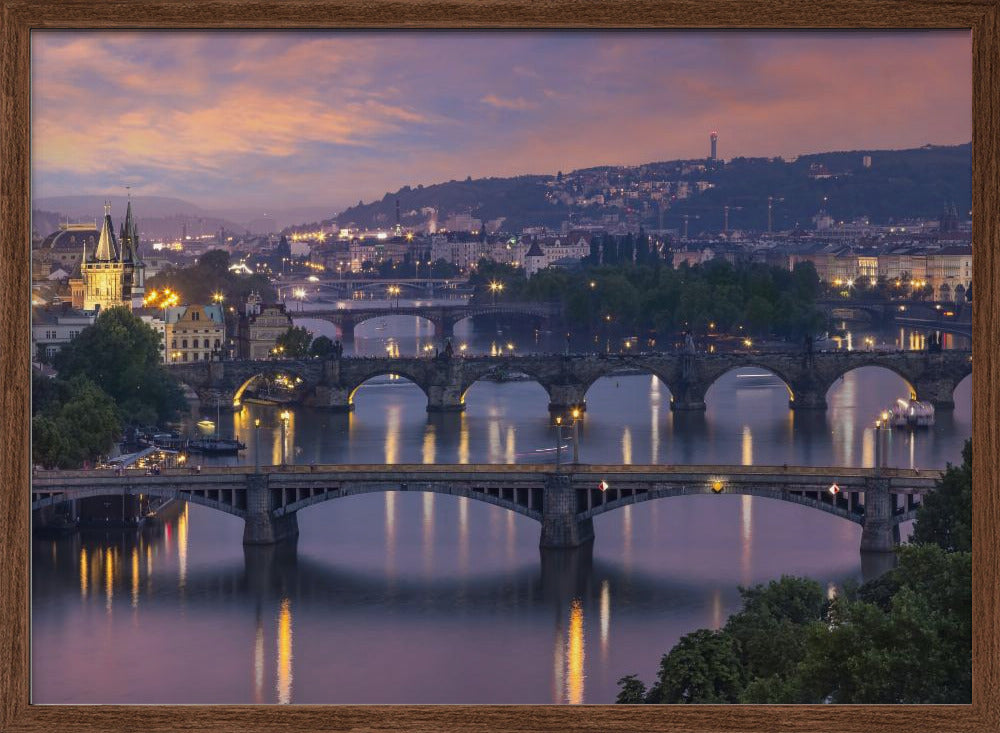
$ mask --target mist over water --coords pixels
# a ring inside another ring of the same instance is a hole
[[[805,507],[751,496],[690,496],[638,504],[596,517],[594,547],[574,552],[539,553],[536,521],[472,499],[396,491],[321,503],[300,512],[298,548],[243,548],[241,519],[199,506],[187,505],[163,525],[134,535],[83,534],[61,540],[35,539],[33,554],[32,671],[35,703],[613,703],[618,677],[635,672],[649,682],[663,653],[690,630],[720,627],[739,606],[738,586],[768,581],[784,574],[806,575],[829,587],[879,571],[861,564],[859,525]],[[650,374],[604,378],[590,389],[580,437],[581,461],[592,463],[705,463],[759,465],[873,465],[872,423],[876,411],[909,393],[901,378],[881,368],[863,368],[848,374],[829,391],[827,412],[790,411],[782,382],[745,375],[758,369],[729,372],[710,389],[705,413],[670,413],[667,387]],[[341,415],[294,406],[286,440],[290,463],[518,463],[551,461],[556,440],[543,388],[531,382],[479,382],[468,392],[464,414],[428,416],[422,390],[402,380],[382,379],[359,389],[354,413]],[[970,379],[956,390],[954,411],[939,411],[930,431],[893,433],[888,465],[934,469],[959,460],[963,442],[971,433]],[[248,404],[236,415],[222,415],[221,434],[239,434],[249,445],[239,461],[253,463],[257,417],[262,462],[280,462],[279,407]],[[404,356],[434,342],[428,325],[409,318],[361,325],[355,353],[383,354],[391,340]],[[562,351],[551,335],[522,336],[516,350]],[[486,352],[497,334],[474,333],[466,322],[455,336]]]

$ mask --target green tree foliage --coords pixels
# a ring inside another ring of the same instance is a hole
[[[814,303],[823,290],[812,263],[798,263],[793,271],[757,264],[735,266],[721,259],[694,266],[683,265],[676,270],[659,266],[659,258],[646,249],[644,265],[589,266],[577,271],[548,267],[527,280],[523,270],[483,260],[470,278],[477,302],[488,303],[495,299],[488,284],[501,281],[505,289],[495,295],[496,300],[523,300],[560,302],[569,321],[590,329],[610,327],[627,336],[654,330],[669,333],[690,329],[698,333],[707,333],[713,323],[712,333],[779,337],[796,341],[822,331],[827,319]],[[604,260],[618,256],[617,246],[604,240]],[[637,241],[644,242],[644,232]]]
[[[333,341],[329,337],[321,335],[313,340],[309,349],[309,353],[313,356],[320,357],[328,357],[333,353],[334,347]]]
[[[93,462],[108,452],[121,432],[121,425],[118,408],[112,398],[86,377],[78,375],[58,386],[59,391],[65,395],[65,399],[50,399],[44,409],[36,413],[32,422],[32,450],[34,462],[47,468],[78,468],[86,461]]]
[[[287,331],[276,339],[276,347],[282,348],[282,355],[291,358],[301,358],[307,356],[310,352],[310,347],[312,343],[312,335],[305,327],[290,327]]]
[[[647,702],[667,704],[684,703],[731,703],[738,702],[743,683],[737,651],[732,637],[726,633],[702,629],[686,635],[677,644],[661,661],[658,678],[647,696]]]
[[[56,355],[54,362],[61,379],[70,380],[78,376],[86,377],[112,398],[127,421],[134,424],[155,423],[173,419],[185,404],[180,388],[161,363],[160,335],[125,307],[116,307],[101,312],[93,325],[85,329]]]
[[[234,305],[245,300],[251,291],[257,291],[265,302],[276,302],[277,295],[267,276],[262,274],[242,275],[229,270],[231,262],[228,252],[221,250],[211,250],[200,257],[195,265],[182,268],[168,268],[146,281],[146,293],[161,292],[167,288],[180,294],[181,302],[192,304],[207,304],[213,302],[213,294],[222,293],[226,303]]]
[[[646,702],[647,691],[644,683],[635,675],[628,675],[618,680],[618,684],[621,688],[616,700],[616,704],[640,704]]]
[[[926,496],[918,513],[913,535],[913,542],[936,544],[946,550],[971,552],[972,538],[971,445],[971,441],[966,441],[962,454],[964,462],[959,466],[948,465],[935,491]]]

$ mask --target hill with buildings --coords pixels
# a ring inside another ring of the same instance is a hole
[[[690,234],[736,230],[767,231],[769,227],[775,230],[814,228],[814,218],[823,210],[834,222],[867,218],[874,224],[891,224],[914,218],[937,217],[946,206],[954,206],[963,219],[971,206],[971,144],[899,150],[866,150],[816,153],[789,160],[778,158],[734,158],[729,161],[705,159],[668,161],[634,166],[601,166],[548,176],[535,175],[506,178],[467,179],[424,186],[406,186],[374,202],[353,206],[321,224],[362,229],[393,228],[398,216],[402,227],[419,231],[448,228],[447,223],[471,226],[486,223],[487,230],[521,231],[525,226],[557,228],[568,220],[575,226],[615,226],[630,229],[688,229]]]

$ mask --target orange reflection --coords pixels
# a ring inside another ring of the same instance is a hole
[[[287,704],[291,703],[293,677],[292,666],[292,617],[290,609],[290,599],[286,598],[281,601],[278,623],[278,635],[277,684],[278,704]]]
[[[584,699],[584,663],[585,659],[584,640],[584,619],[582,605],[580,599],[573,599],[570,610],[569,624],[567,640],[567,703],[572,704],[582,704]]]
[[[81,597],[86,598],[88,591],[88,561],[86,547],[81,547],[79,564],[80,584]]]

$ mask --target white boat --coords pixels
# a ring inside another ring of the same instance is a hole
[[[896,403],[889,411],[889,422],[892,427],[908,428],[929,427],[934,426],[935,416],[935,409],[931,403],[923,401],[898,399]]]

